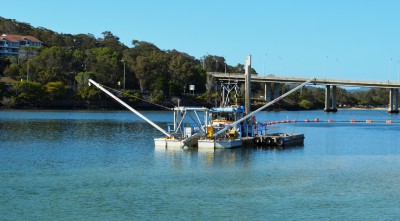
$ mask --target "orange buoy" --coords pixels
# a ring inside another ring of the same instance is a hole
[[[314,122],[319,122],[319,120],[320,119],[316,118],[315,117]]]
[[[372,123],[374,121],[370,120],[366,120],[366,123]]]
[[[326,122],[331,123],[333,122],[333,120],[329,120]]]
[[[386,120],[386,124],[392,124],[392,120]]]
[[[298,121],[296,120],[292,120],[293,123],[296,123]]]
[[[355,123],[357,121],[355,120],[350,120],[350,123]]]
[[[305,119],[305,122],[309,122],[309,119]]]

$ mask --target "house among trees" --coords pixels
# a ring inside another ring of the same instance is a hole
[[[37,52],[36,50],[32,51],[33,50],[24,50],[24,48],[29,47],[40,47],[42,46],[42,42],[36,38],[31,36],[16,35],[2,34],[0,37],[0,58],[5,57],[10,57],[15,56],[24,57],[28,55],[26,54],[32,53],[36,54]]]

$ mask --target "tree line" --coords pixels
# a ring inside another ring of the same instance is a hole
[[[0,17],[0,33],[27,35],[33,36],[43,41],[43,47],[38,48],[26,47],[27,54],[23,57],[9,57],[0,59],[0,75],[16,80],[12,87],[8,87],[0,83],[0,96],[5,98],[2,103],[10,107],[21,106],[34,106],[64,101],[79,101],[85,103],[94,103],[103,95],[94,87],[88,87],[88,78],[93,79],[106,86],[113,88],[124,89],[125,94],[131,94],[137,97],[146,96],[148,100],[158,103],[169,101],[177,97],[184,98],[189,91],[189,85],[195,85],[197,95],[194,101],[203,104],[214,104],[214,100],[220,96],[218,92],[212,90],[212,87],[207,88],[207,79],[206,72],[219,72],[244,73],[244,65],[240,64],[233,66],[226,64],[225,57],[214,55],[206,55],[198,59],[186,53],[175,50],[162,50],[150,42],[136,40],[132,40],[130,48],[123,44],[118,37],[108,31],[102,32],[102,37],[98,38],[91,34],[60,34],[48,29],[41,27],[36,28],[27,23]],[[338,96],[339,102],[348,105],[372,105],[377,106],[387,104],[386,94],[383,98],[380,90],[376,89],[361,93],[350,93],[341,88]],[[317,88],[304,91],[290,96],[288,104],[297,103],[303,109],[323,108],[323,91]],[[261,85],[253,84],[252,90],[256,93],[262,89]],[[257,74],[253,68],[251,74]],[[138,101],[134,99],[130,101]]]
[[[103,32],[101,38],[97,38],[90,34],[59,34],[55,32],[41,27],[35,28],[28,24],[9,19],[0,18],[0,32],[6,33],[35,36],[43,42],[43,47],[37,48],[28,48],[24,49],[33,52],[24,57],[11,57],[2,59],[1,66],[3,75],[22,82],[15,83],[13,96],[17,103],[29,103],[33,104],[45,95],[54,100],[63,99],[69,95],[73,98],[89,101],[97,98],[97,89],[87,85],[87,80],[91,78],[106,86],[130,90],[137,90],[143,93],[148,93],[152,101],[157,102],[169,98],[187,93],[189,85],[196,85],[196,93],[205,93],[206,71],[223,71],[226,67],[230,71],[239,72],[244,68],[240,64],[235,67],[227,66],[224,57],[208,55],[198,59],[183,52],[175,50],[161,50],[154,44],[144,41],[132,40],[132,46],[128,47],[121,43],[118,37],[107,31]],[[40,88],[43,93],[32,93]],[[37,95],[37,99],[33,98]]]

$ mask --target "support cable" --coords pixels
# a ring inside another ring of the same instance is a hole
[[[96,82],[91,79],[89,79],[90,84],[91,83],[104,92],[122,105],[124,106],[132,112],[134,113],[144,120],[157,129],[164,134],[169,137],[171,137],[171,134],[167,132],[149,119],[143,115],[127,104],[120,99],[109,91]]]
[[[100,85],[105,88],[106,88],[115,92],[117,92],[126,96],[127,96],[138,99],[140,100],[156,106],[169,110],[173,110],[173,108],[171,108],[155,103],[145,99],[141,98],[140,97],[129,94],[120,90],[115,89],[104,85]]]

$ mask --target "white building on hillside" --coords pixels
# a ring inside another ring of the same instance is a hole
[[[23,57],[27,55],[27,51],[23,50],[23,47],[31,46],[36,47],[40,47],[42,46],[42,42],[36,38],[31,36],[15,35],[2,34],[0,37],[0,57],[4,57],[17,56]]]

